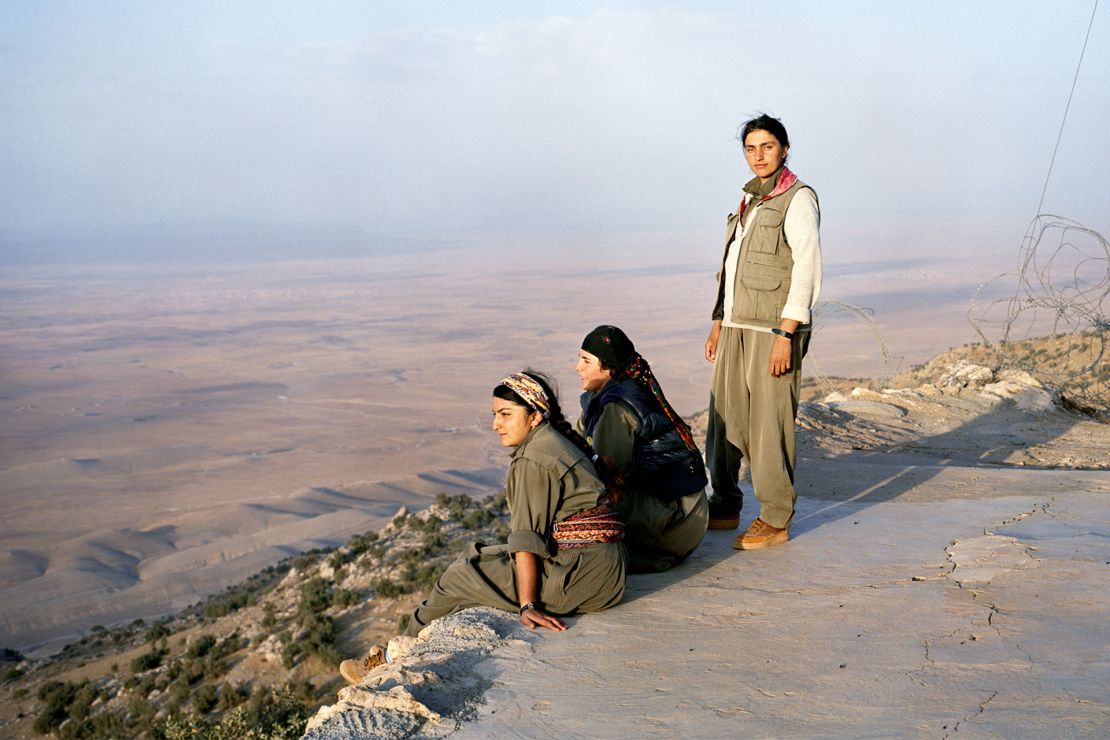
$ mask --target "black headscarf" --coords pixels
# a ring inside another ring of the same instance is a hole
[[[614,369],[613,377],[626,377],[638,383],[648,390],[659,404],[666,417],[672,422],[689,450],[697,449],[688,425],[669,404],[647,361],[636,351],[634,345],[620,328],[610,325],[600,325],[587,334],[581,345],[582,349],[599,358],[606,366]]]
[[[599,358],[609,367],[619,370],[623,370],[629,367],[639,356],[632,342],[620,328],[610,325],[600,325],[587,334],[582,343],[581,348]]]

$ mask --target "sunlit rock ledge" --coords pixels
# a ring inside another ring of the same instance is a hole
[[[515,615],[495,609],[481,607],[464,610],[432,622],[415,638],[396,637],[388,646],[392,662],[373,669],[360,684],[348,686],[340,690],[338,703],[321,708],[309,722],[304,737],[309,740],[351,740],[370,737],[408,737],[419,732],[421,736],[432,737],[454,731],[460,721],[470,713],[492,682],[477,669],[477,664],[494,649],[530,651],[530,646],[511,635],[519,625]]]
[[[525,632],[512,614],[488,609],[467,610],[434,623],[390,665],[374,670],[360,686],[341,689],[338,704],[319,710],[305,738],[396,737],[678,737],[924,735],[1091,737],[1110,733],[1110,524],[1110,426],[1067,410],[1057,393],[1024,373],[958,363],[914,389],[855,390],[801,406],[798,508],[788,545],[748,554],[732,550],[733,532],[711,532],[689,561],[666,573],[630,577],[625,602],[612,610],[571,619],[567,633]]]

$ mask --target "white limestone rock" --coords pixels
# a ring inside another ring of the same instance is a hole
[[[1057,395],[1039,386],[1035,387],[1008,380],[985,385],[979,394],[993,405],[1007,400],[1012,402],[1020,409],[1031,412],[1047,412],[1055,410],[1059,403],[1059,399]]]
[[[937,380],[935,385],[948,395],[957,395],[963,388],[979,389],[995,380],[994,373],[990,368],[972,363],[965,360],[961,360],[948,366],[943,374]]]

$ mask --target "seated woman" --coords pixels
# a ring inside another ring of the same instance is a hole
[[[671,408],[649,366],[620,328],[605,325],[595,328],[583,340],[576,369],[582,380],[582,412],[576,427],[599,455],[611,459],[625,478],[624,492],[617,508],[625,522],[630,572],[649,572],[665,570],[686,558],[701,543],[708,525],[705,466],[687,424]]]
[[[604,610],[620,602],[624,592],[626,565],[622,522],[608,501],[619,496],[619,476],[605,460],[598,463],[611,483],[609,489],[591,459],[594,453],[566,420],[548,379],[531,369],[505,377],[492,393],[493,428],[504,447],[513,448],[506,486],[511,528],[506,544],[488,546],[477,543],[445,570],[430,594],[411,615],[405,634],[414,635],[433,620],[468,607],[489,606],[519,613],[523,625],[561,631],[567,628],[559,616]],[[343,661],[339,672],[348,683],[358,683],[372,668],[388,659],[377,645],[365,659]]]

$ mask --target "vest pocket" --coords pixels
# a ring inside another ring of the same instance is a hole
[[[763,205],[755,215],[754,223],[749,226],[757,231],[752,235],[751,245],[748,250],[763,253],[774,254],[777,250],[780,233],[783,221],[783,213]]]
[[[783,280],[787,280],[791,277],[792,261],[789,257],[773,254],[748,251],[744,256],[740,269],[740,280],[744,285],[757,290],[778,290]]]
[[[746,268],[741,274],[741,282],[746,286],[756,290],[769,291],[777,290],[781,284],[783,278],[770,274],[762,274]]]
[[[792,258],[777,254],[755,252],[751,252],[746,255],[745,260],[746,265],[753,265],[768,268],[777,274],[785,275],[789,275],[792,269],[793,263]]]
[[[789,291],[790,279],[789,271],[782,268],[749,263],[744,265],[737,285],[733,313],[733,320],[755,319],[762,321],[778,321]]]

